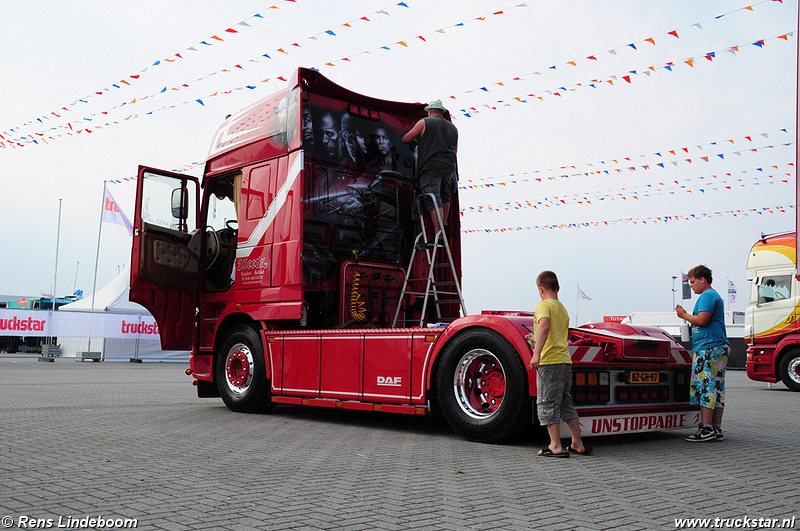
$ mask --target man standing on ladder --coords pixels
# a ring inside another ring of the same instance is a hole
[[[417,162],[417,173],[420,179],[420,187],[423,194],[433,193],[437,205],[431,205],[429,199],[423,203],[431,214],[434,231],[436,233],[445,228],[439,226],[435,206],[442,210],[442,219],[445,223],[449,216],[452,194],[456,188],[456,157],[458,138],[457,128],[445,117],[446,109],[440,101],[432,101],[423,109],[428,113],[428,117],[421,119],[401,139],[406,145],[418,141]]]

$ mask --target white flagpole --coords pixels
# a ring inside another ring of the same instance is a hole
[[[575,322],[574,326],[578,327],[578,308],[580,296],[579,297],[579,292],[580,288],[578,283],[576,283],[576,309]]]
[[[100,240],[102,231],[103,215],[105,206],[103,205],[101,208],[100,221],[99,225],[97,246],[95,267],[93,285],[93,289],[91,311],[95,310],[94,309],[96,286],[97,273],[98,269],[99,257]],[[103,202],[105,199],[105,193],[107,184],[104,180],[103,197]]]
[[[54,274],[53,291],[51,295],[51,300],[52,302],[50,311],[51,313],[56,310],[57,277],[60,234],[62,199],[59,199],[57,238],[56,245]],[[43,354],[42,359],[45,361],[52,361],[51,340],[52,335],[48,333],[46,339],[46,343],[43,347]],[[52,318],[47,320],[51,322]],[[48,332],[50,332],[48,323]]]
[[[96,257],[95,266],[92,295],[91,309],[92,313],[94,309],[96,290],[96,284],[99,260],[99,251],[102,231],[103,215],[105,206],[104,203],[101,207],[100,219],[96,252]],[[102,195],[104,202],[107,183],[104,180],[103,195]],[[91,352],[91,337],[89,337],[87,352]]]
[[[57,274],[58,261],[59,249],[60,231],[61,215],[61,211],[62,199],[59,199],[58,227],[57,232],[57,238],[55,258],[55,267],[53,288],[52,299],[52,303],[51,310],[55,310],[55,302],[57,290],[56,288]]]

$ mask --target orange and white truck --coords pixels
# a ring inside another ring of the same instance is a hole
[[[800,391],[800,294],[797,273],[797,249],[796,232],[765,235],[752,246],[747,261],[747,274],[751,284],[750,302],[745,314],[746,337],[748,342],[747,359],[747,375],[754,380],[774,383],[779,380],[792,390]]]
[[[146,167],[139,167],[133,237],[130,299],[145,306],[157,320],[164,349],[191,350],[190,370],[200,397],[219,397],[234,411],[258,413],[282,404],[422,415],[439,414],[460,435],[479,442],[500,442],[532,424],[537,373],[526,368],[532,354],[524,337],[534,321],[531,312],[495,311],[467,314],[461,291],[461,236],[457,194],[445,224],[451,230],[432,235],[428,215],[420,216],[414,153],[398,139],[425,115],[422,104],[387,101],[358,94],[333,83],[315,70],[299,68],[286,88],[229,117],[216,132],[201,179]],[[691,358],[688,352],[660,329],[606,323],[570,329],[574,397],[585,436],[692,427],[697,414],[688,397]],[[535,280],[522,274],[513,279],[491,280],[529,284]]]

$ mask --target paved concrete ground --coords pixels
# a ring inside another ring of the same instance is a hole
[[[748,380],[742,371],[729,372],[725,442],[698,444],[684,442],[685,430],[593,439],[596,455],[566,459],[536,458],[535,452],[545,441],[535,434],[508,445],[485,445],[467,442],[441,424],[426,418],[283,406],[265,415],[234,414],[217,399],[197,399],[183,363],[81,363],[60,359],[52,363],[0,358],[0,517],[14,529],[38,520],[55,528],[87,518],[138,519],[138,529],[399,530],[523,530],[676,529],[675,518],[796,518],[795,528],[800,530],[800,424],[797,417],[800,394]]]

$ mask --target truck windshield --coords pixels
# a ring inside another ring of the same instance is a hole
[[[788,299],[791,297],[791,274],[766,275],[759,279],[756,296],[758,298],[755,302],[759,304]]]

